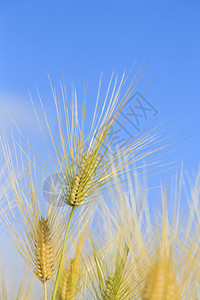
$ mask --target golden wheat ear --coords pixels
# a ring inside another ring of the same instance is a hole
[[[86,226],[84,223],[84,227],[83,229],[77,245],[75,254],[74,258],[69,261],[62,267],[58,290],[57,292],[56,299],[65,300],[73,300],[75,296],[79,293],[79,290],[78,285],[81,278],[81,271],[83,271],[82,262],[82,255],[83,251],[82,250],[86,233]]]
[[[167,261],[155,262],[150,268],[149,273],[145,281],[145,285],[143,294],[142,295],[142,299],[145,300],[161,299],[162,300],[176,300],[181,299],[178,289],[177,280],[178,279],[173,269],[173,265],[171,262],[166,260]]]
[[[165,192],[163,195],[163,215],[161,225],[157,224],[156,228],[159,232],[155,233],[155,239],[152,251],[152,257],[150,256],[147,265],[147,274],[144,281],[144,289],[142,293],[142,300],[160,299],[163,300],[177,300],[181,299],[181,296],[178,283],[178,270],[174,255],[175,251],[175,244],[176,240],[174,235],[177,233],[171,231],[171,236],[169,235],[170,229],[168,215],[167,204],[166,202],[167,198]]]
[[[63,196],[62,196],[64,201],[71,206],[79,206],[83,204],[85,204],[85,200],[86,200],[88,196],[88,192],[91,188],[93,183],[93,179],[96,168],[97,168],[98,158],[94,157],[95,156],[90,153],[86,155],[85,155],[82,161],[78,167],[77,173],[74,178],[73,182],[70,189],[67,189]]]
[[[55,272],[55,256],[53,244],[52,242],[53,238],[51,231],[50,225],[48,219],[46,219],[42,217],[40,217],[36,231],[35,238],[35,249],[34,253],[36,258],[35,267],[35,273],[36,275],[43,283],[50,279],[51,279]]]

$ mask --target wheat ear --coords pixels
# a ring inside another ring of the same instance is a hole
[[[35,252],[36,260],[35,269],[35,273],[37,276],[42,282],[43,283],[50,279],[51,279],[54,274],[55,270],[54,259],[54,255],[51,240],[52,240],[50,228],[48,223],[48,219],[41,217],[38,223],[38,225],[35,240]]]
[[[62,247],[63,237],[66,226],[66,209],[58,210],[56,209],[56,205],[59,201],[59,197],[55,195],[53,188],[50,201],[55,200],[55,206],[44,206],[44,203],[38,195],[36,166],[31,167],[31,162],[29,154],[26,154],[27,158],[26,168],[24,162],[22,152],[19,161],[16,149],[14,143],[13,145],[14,155],[11,154],[11,150],[8,145],[6,136],[4,136],[4,144],[2,141],[3,151],[8,172],[9,186],[13,191],[12,198],[5,191],[5,201],[1,203],[0,216],[0,221],[9,235],[16,248],[23,257],[28,265],[42,283],[44,288],[44,297],[47,298],[46,281],[52,278],[56,271]],[[17,162],[15,167],[15,165],[13,161]]]
[[[60,286],[59,294],[60,296],[59,300],[68,300],[73,299],[75,295],[77,290],[77,286],[80,276],[81,267],[80,254],[82,249],[83,241],[85,230],[83,230],[76,249],[75,258],[71,259],[67,267],[68,268],[64,270]]]
[[[65,194],[64,201],[71,206],[78,206],[84,204],[84,200],[88,197],[88,193],[92,185],[93,176],[97,167],[97,158],[93,155],[90,153],[86,155],[85,156],[79,166],[71,187],[67,193]]]
[[[142,298],[142,300],[157,300],[155,299],[164,300],[176,300],[180,299],[176,282],[176,277],[172,267],[169,261],[166,260],[164,261],[154,263],[150,270],[145,282],[145,286]]]
[[[113,276],[109,276],[107,280],[106,281],[106,285],[104,293],[102,299],[105,300],[111,300],[111,299],[115,300],[119,300],[120,298],[121,297],[117,294],[119,293],[115,294],[114,287],[114,283]]]
[[[52,245],[52,237],[50,227],[48,223],[48,219],[41,217],[38,222],[35,238],[35,249],[34,249],[36,259],[35,266],[35,272],[36,276],[40,279],[43,284],[44,290],[44,299],[47,299],[47,295],[46,282],[47,280],[51,279],[54,274],[55,270],[55,262],[54,257],[55,257]]]
[[[59,295],[59,300],[69,300],[73,299],[76,291],[76,287],[79,279],[80,271],[80,261],[75,259],[72,259],[69,263],[69,264],[66,270],[65,271],[64,278],[63,278],[61,286],[58,293]]]

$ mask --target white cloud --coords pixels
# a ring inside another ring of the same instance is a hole
[[[17,96],[7,94],[3,93],[0,93],[0,127],[1,129],[5,129],[9,127],[14,127],[14,121],[20,128],[20,129],[29,131],[30,132],[35,133],[39,131],[39,127],[36,118],[30,99],[23,99]]]

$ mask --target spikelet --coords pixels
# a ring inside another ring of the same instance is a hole
[[[84,200],[88,197],[92,183],[94,173],[97,167],[97,160],[99,160],[90,153],[84,157],[78,168],[77,174],[76,174],[72,185],[67,193],[64,197],[64,201],[68,203],[71,206],[78,206],[84,204]]]
[[[103,294],[102,300],[119,300],[120,298],[120,297],[117,292],[117,295],[115,295],[114,288],[114,283],[113,276],[108,276],[108,279],[106,281],[106,285],[105,290]]]
[[[55,270],[55,254],[53,250],[52,239],[51,231],[48,223],[48,219],[45,220],[45,218],[41,217],[38,222],[38,226],[35,238],[35,254],[36,258],[35,269],[35,273],[36,275],[43,283],[48,280],[51,279],[54,274]]]
[[[180,299],[178,291],[178,289],[176,281],[177,279],[174,272],[172,267],[169,261],[165,260],[166,261],[157,262],[153,264],[145,281],[145,286],[144,291],[142,296],[142,300],[176,300]]]

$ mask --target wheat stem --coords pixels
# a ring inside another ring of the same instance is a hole
[[[47,300],[47,293],[46,280],[43,284],[44,290],[44,300]]]
[[[59,279],[60,274],[61,270],[62,263],[64,255],[66,242],[67,240],[69,229],[72,218],[74,211],[75,207],[76,206],[72,207],[68,222],[65,235],[63,245],[61,254],[58,268],[56,279],[53,292],[51,300],[54,300],[56,295]]]

